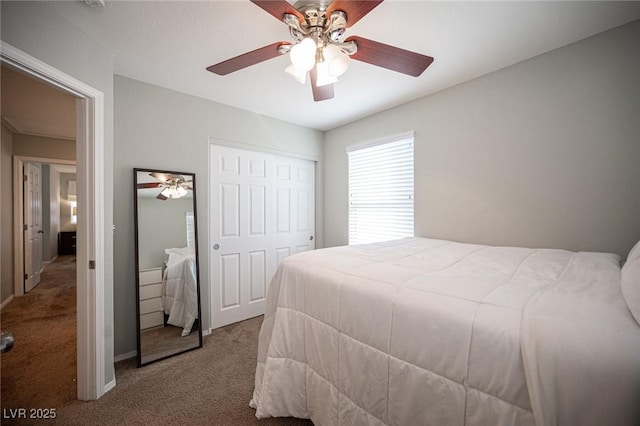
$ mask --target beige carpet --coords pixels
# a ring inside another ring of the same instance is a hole
[[[45,330],[44,336],[38,337],[35,352],[42,352],[41,356],[19,357],[19,345],[26,346],[27,337],[17,336],[15,349],[1,356],[2,392],[0,396],[2,408],[56,408],[56,419],[47,421],[23,419],[16,421],[3,417],[1,424],[109,425],[312,425],[311,421],[287,418],[257,420],[254,411],[248,405],[253,389],[257,347],[257,338],[262,318],[256,318],[215,330],[203,339],[205,347],[137,369],[133,358],[116,364],[117,386],[98,401],[84,402],[75,399],[75,307],[72,321],[64,319],[69,308],[62,308],[61,300],[70,301],[62,287],[51,286],[51,294],[33,297],[43,303],[38,309],[36,301],[21,301],[31,295],[14,300],[2,312],[2,330],[10,324],[15,335],[19,323],[37,322],[28,336],[38,330]],[[52,266],[64,268],[66,262],[62,260],[48,267],[44,273],[53,272]],[[66,376],[64,372],[73,361],[73,377]],[[29,313],[22,308],[25,303],[38,313]],[[15,309],[14,315],[22,319],[16,323],[10,314]],[[41,290],[49,289],[43,281]],[[72,330],[74,339],[68,340]],[[75,288],[72,292],[75,306]]]
[[[15,340],[15,344],[12,350],[0,356],[0,377],[1,385],[0,404],[2,408],[42,408],[62,406],[76,399],[76,294],[75,275],[76,269],[75,256],[59,256],[53,263],[49,264],[41,274],[41,282],[32,291],[21,297],[16,298],[2,309],[0,316],[0,329],[13,333]]]

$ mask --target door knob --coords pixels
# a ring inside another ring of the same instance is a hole
[[[0,353],[4,353],[10,351],[12,348],[14,344],[14,337],[11,333],[7,332],[3,332],[0,336]]]
[[[213,248],[214,250],[218,250],[220,248],[219,244],[214,244]]]
[[[310,236],[310,241],[313,241],[314,237],[312,236]]]

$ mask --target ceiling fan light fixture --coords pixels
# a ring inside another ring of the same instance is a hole
[[[304,85],[306,81],[306,79],[307,71],[302,70],[298,68],[293,64],[290,64],[285,70],[286,73],[292,78],[298,82]]]
[[[162,192],[160,194],[165,197],[169,199],[175,199],[180,198],[187,194],[187,192],[185,189],[178,185],[172,185],[164,188]]]
[[[317,49],[315,41],[309,37],[305,37],[302,41],[291,48],[290,57],[292,64],[297,68],[301,70],[308,71],[312,69],[315,64]]]

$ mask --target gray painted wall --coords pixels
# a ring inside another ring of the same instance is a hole
[[[57,256],[58,250],[58,239],[57,237],[60,230],[60,173],[55,168],[50,167],[50,197],[51,203],[49,215],[50,235],[51,237],[49,241],[50,246],[49,250],[52,259]]]
[[[42,228],[44,232],[42,235],[42,262],[49,262],[55,255],[55,252],[52,257],[51,246],[52,235],[51,232],[51,190],[50,192],[51,184],[51,167],[47,164],[43,164],[41,168],[42,190]]]
[[[61,231],[76,231],[76,224],[71,222],[71,204],[67,192],[67,183],[71,180],[76,180],[76,174],[66,173],[61,174],[54,168],[47,164],[42,164],[42,226],[44,231],[42,243],[42,260],[46,262],[54,259],[58,254],[58,233]]]
[[[105,372],[104,370],[105,383],[109,383],[115,379],[113,360],[113,344],[114,330],[112,321],[114,300],[113,295],[113,161],[113,53],[91,40],[62,16],[57,15],[51,2],[15,2],[1,1],[1,36],[2,40],[82,82],[104,93],[104,196],[103,203],[105,207],[104,211],[105,231],[103,236],[105,257],[104,308],[105,327],[104,334]]]
[[[272,149],[321,158],[323,133],[313,130],[148,84],[120,76],[115,76],[115,116],[116,128],[114,157],[115,165],[114,182],[117,189],[114,196],[115,242],[115,304],[116,354],[128,354],[136,349],[135,319],[135,295],[133,187],[133,167],[196,173],[196,192],[201,290],[203,325],[207,329],[211,324],[209,303],[210,293],[208,262],[209,214],[208,153],[210,137],[259,149]],[[317,233],[321,235],[322,193],[320,185],[316,201]]]
[[[66,173],[61,173],[59,182],[60,214],[60,231],[76,231],[77,223],[72,222],[71,214],[72,204],[75,200],[71,200],[68,194],[68,182],[77,180],[76,174]]]
[[[76,229],[76,224],[71,224],[70,213],[70,205],[65,193],[62,197],[67,180],[75,180],[75,174],[61,174],[53,167],[47,164],[42,164],[42,220],[44,233],[43,236],[43,261],[51,261],[58,255],[58,235],[60,231],[72,231]],[[65,225],[61,230],[61,223]]]
[[[640,20],[432,95],[327,132],[324,152],[325,246],[346,245],[348,232],[347,189],[348,185],[346,146],[415,129],[415,235],[480,243],[612,252],[625,256],[640,236],[640,83]]]
[[[186,212],[193,212],[193,198],[168,199],[163,201],[152,197],[138,198],[138,213],[139,265],[140,269],[147,269],[162,266],[167,257],[164,250],[170,248],[182,248],[187,246],[186,217]]]

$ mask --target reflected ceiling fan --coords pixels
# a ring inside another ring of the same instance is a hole
[[[180,198],[187,195],[188,191],[193,189],[190,184],[191,180],[187,180],[182,176],[156,172],[152,172],[148,174],[158,180],[160,182],[137,183],[137,189],[159,188],[163,188],[156,198],[161,200],[174,199]]]
[[[334,98],[333,82],[348,69],[350,58],[416,77],[420,75],[433,61],[432,57],[399,48],[357,36],[352,36],[344,39],[345,31],[378,6],[383,0],[300,0],[293,5],[285,0],[250,0],[255,4],[288,26],[294,42],[280,41],[210,66],[206,70],[219,75],[225,75],[273,58],[288,53],[292,62],[285,72],[304,85],[308,72],[311,83],[314,102]]]

